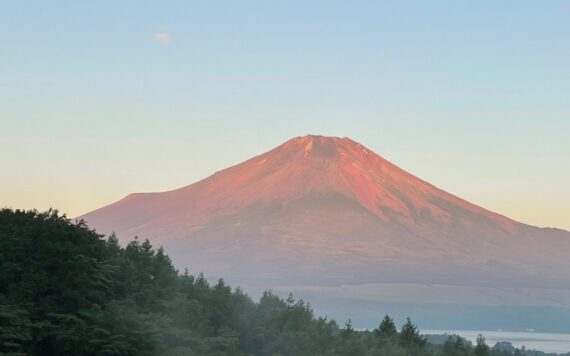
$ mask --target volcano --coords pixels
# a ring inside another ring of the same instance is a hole
[[[221,276],[251,288],[287,288],[300,291],[319,291],[341,297],[402,300],[399,290],[412,288],[410,302],[435,302],[448,299],[450,285],[454,287],[461,299],[467,298],[475,303],[559,305],[570,306],[570,280],[569,269],[570,233],[559,229],[532,227],[479,207],[440,189],[410,174],[351,139],[310,135],[292,139],[270,151],[218,172],[199,182],[169,192],[132,194],[117,202],[82,216],[89,226],[104,234],[114,232],[125,242],[136,236],[164,246],[177,265],[214,276]],[[549,290],[563,296],[554,301]]]

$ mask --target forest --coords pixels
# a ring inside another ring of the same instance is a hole
[[[0,214],[0,354],[17,355],[231,355],[239,356],[268,355],[313,356],[317,355],[452,356],[545,355],[541,352],[516,349],[507,344],[487,345],[482,335],[475,345],[457,336],[449,336],[441,343],[429,343],[409,317],[399,329],[391,316],[379,316],[378,327],[373,330],[355,330],[350,319],[340,324],[323,316],[316,316],[308,303],[293,296],[282,298],[267,290],[257,302],[239,288],[233,288],[220,279],[211,285],[201,274],[195,275],[177,271],[163,249],[154,247],[147,241],[134,240],[124,247],[120,245],[116,236],[103,236],[90,229],[83,221],[74,222],[54,210],[44,212],[1,209]]]

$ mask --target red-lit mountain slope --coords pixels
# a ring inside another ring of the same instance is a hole
[[[97,231],[108,234],[114,230],[124,242],[136,235],[150,240],[155,245],[163,244],[178,266],[188,266],[192,270],[226,277],[241,284],[271,287],[277,285],[327,285],[381,283],[416,283],[497,287],[568,288],[570,284],[568,253],[570,249],[570,232],[554,229],[542,229],[519,223],[458,198],[404,171],[358,143],[346,138],[307,136],[292,139],[272,150],[185,187],[168,192],[132,194],[117,202],[82,216]]]

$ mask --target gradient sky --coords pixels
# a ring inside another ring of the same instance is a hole
[[[0,206],[44,209],[53,206],[73,217],[120,199],[130,192],[162,191],[186,185],[271,148],[292,137],[309,133],[351,137],[408,171],[460,197],[528,224],[570,228],[570,1],[330,1],[133,1],[5,1],[0,12]]]

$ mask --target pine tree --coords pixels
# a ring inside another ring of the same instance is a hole
[[[457,336],[449,336],[443,345],[442,356],[469,356],[469,350],[467,346],[461,337]]]
[[[426,344],[426,339],[421,336],[418,329],[412,322],[408,316],[406,323],[402,326],[401,331],[399,335],[399,341],[401,346],[405,348],[408,355],[416,355],[420,353],[424,348]]]
[[[398,333],[393,319],[388,315],[386,315],[383,319],[379,325],[379,326],[375,331],[375,335],[382,338],[390,338],[396,336]]]
[[[483,335],[479,334],[476,341],[476,345],[473,351],[474,351],[474,355],[479,356],[489,356],[490,354],[490,349],[488,345],[486,344],[486,340],[483,336]]]

